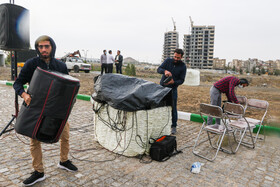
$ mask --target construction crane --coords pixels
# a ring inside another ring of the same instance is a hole
[[[176,31],[176,24],[175,26],[176,23],[173,18],[172,16],[172,19],[174,27],[174,31]]]
[[[190,21],[191,25],[192,28],[193,26],[193,22],[191,16],[189,16]]]

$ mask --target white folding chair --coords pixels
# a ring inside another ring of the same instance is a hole
[[[207,104],[202,103],[201,105],[200,103],[200,114],[203,120],[203,123],[200,130],[194,145],[193,150],[193,154],[202,158],[206,159],[210,161],[214,161],[216,158],[219,150],[229,153],[235,153],[232,149],[232,144],[231,146],[230,138],[228,138],[228,143],[230,147],[230,150],[227,149],[221,146],[224,138],[226,134],[229,136],[229,132],[231,132],[228,127],[225,120],[225,116],[221,107],[213,105]],[[200,152],[204,152],[198,149],[202,146],[200,145],[205,142],[200,140],[200,137],[204,131],[205,133],[206,131],[208,139],[206,141],[209,141],[211,148],[212,149],[216,149],[215,155],[211,157],[206,155]],[[226,128],[220,129],[213,128],[213,125],[207,125],[207,122],[203,115],[218,118],[220,118],[222,123],[226,126],[224,127]],[[217,135],[218,135],[218,139],[216,145],[214,145],[211,139],[210,134]]]
[[[231,102],[227,102],[225,103],[224,104],[224,109],[225,115],[229,118],[228,122],[228,125],[232,128],[234,132],[233,135],[234,139],[237,143],[238,144],[235,150],[236,153],[239,148],[240,144],[245,144],[253,148],[255,147],[255,144],[253,139],[252,130],[255,127],[251,125],[245,117],[245,111],[244,107],[240,104],[230,103]],[[244,142],[243,139],[247,131],[249,132],[249,136],[250,140],[249,142]],[[237,138],[237,134],[238,130],[240,133],[238,140]],[[230,118],[236,118],[236,120],[231,120]]]
[[[268,102],[264,100],[254,99],[248,99],[247,106],[247,111],[250,110],[256,110],[260,112],[261,112],[261,117],[257,118],[252,118],[246,117],[246,118],[249,123],[251,127],[256,128],[257,128],[257,132],[255,136],[254,137],[254,142],[255,144],[257,140],[261,129],[263,129],[263,138],[265,141],[265,130],[263,122],[268,110],[269,104]]]

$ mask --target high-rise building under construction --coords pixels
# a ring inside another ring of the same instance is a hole
[[[184,57],[184,61],[185,63],[189,63],[191,68],[208,69],[212,69],[213,67],[214,44],[215,26],[194,26],[192,20],[191,21],[191,34],[185,34],[184,36],[183,49],[185,54]]]
[[[169,57],[173,57],[173,56],[175,49],[179,47],[179,42],[178,44],[179,36],[179,35],[177,31],[176,30],[176,26],[174,21],[173,18],[172,19],[174,26],[174,30],[172,31],[165,32],[164,37],[163,53],[162,57],[162,61]]]

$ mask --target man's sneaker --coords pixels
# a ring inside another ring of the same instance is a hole
[[[33,185],[38,182],[43,181],[45,178],[44,172],[41,173],[35,170],[30,177],[23,181],[24,186],[29,186]]]
[[[78,168],[74,165],[72,164],[70,160],[68,160],[64,162],[59,162],[58,165],[59,168],[64,169],[68,171],[70,171],[74,172],[78,170]]]
[[[171,132],[171,134],[175,135],[176,133],[176,127],[172,127]]]

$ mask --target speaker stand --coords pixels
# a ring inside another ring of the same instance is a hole
[[[16,114],[12,115],[12,119],[9,122],[4,128],[1,132],[0,135],[1,138],[2,134],[9,132],[15,129],[13,128],[15,127],[10,127],[13,123],[13,121],[17,118],[19,109],[18,102],[18,96],[16,92],[15,93],[15,113]],[[17,77],[17,52],[15,51],[11,51],[11,79],[15,81]]]

